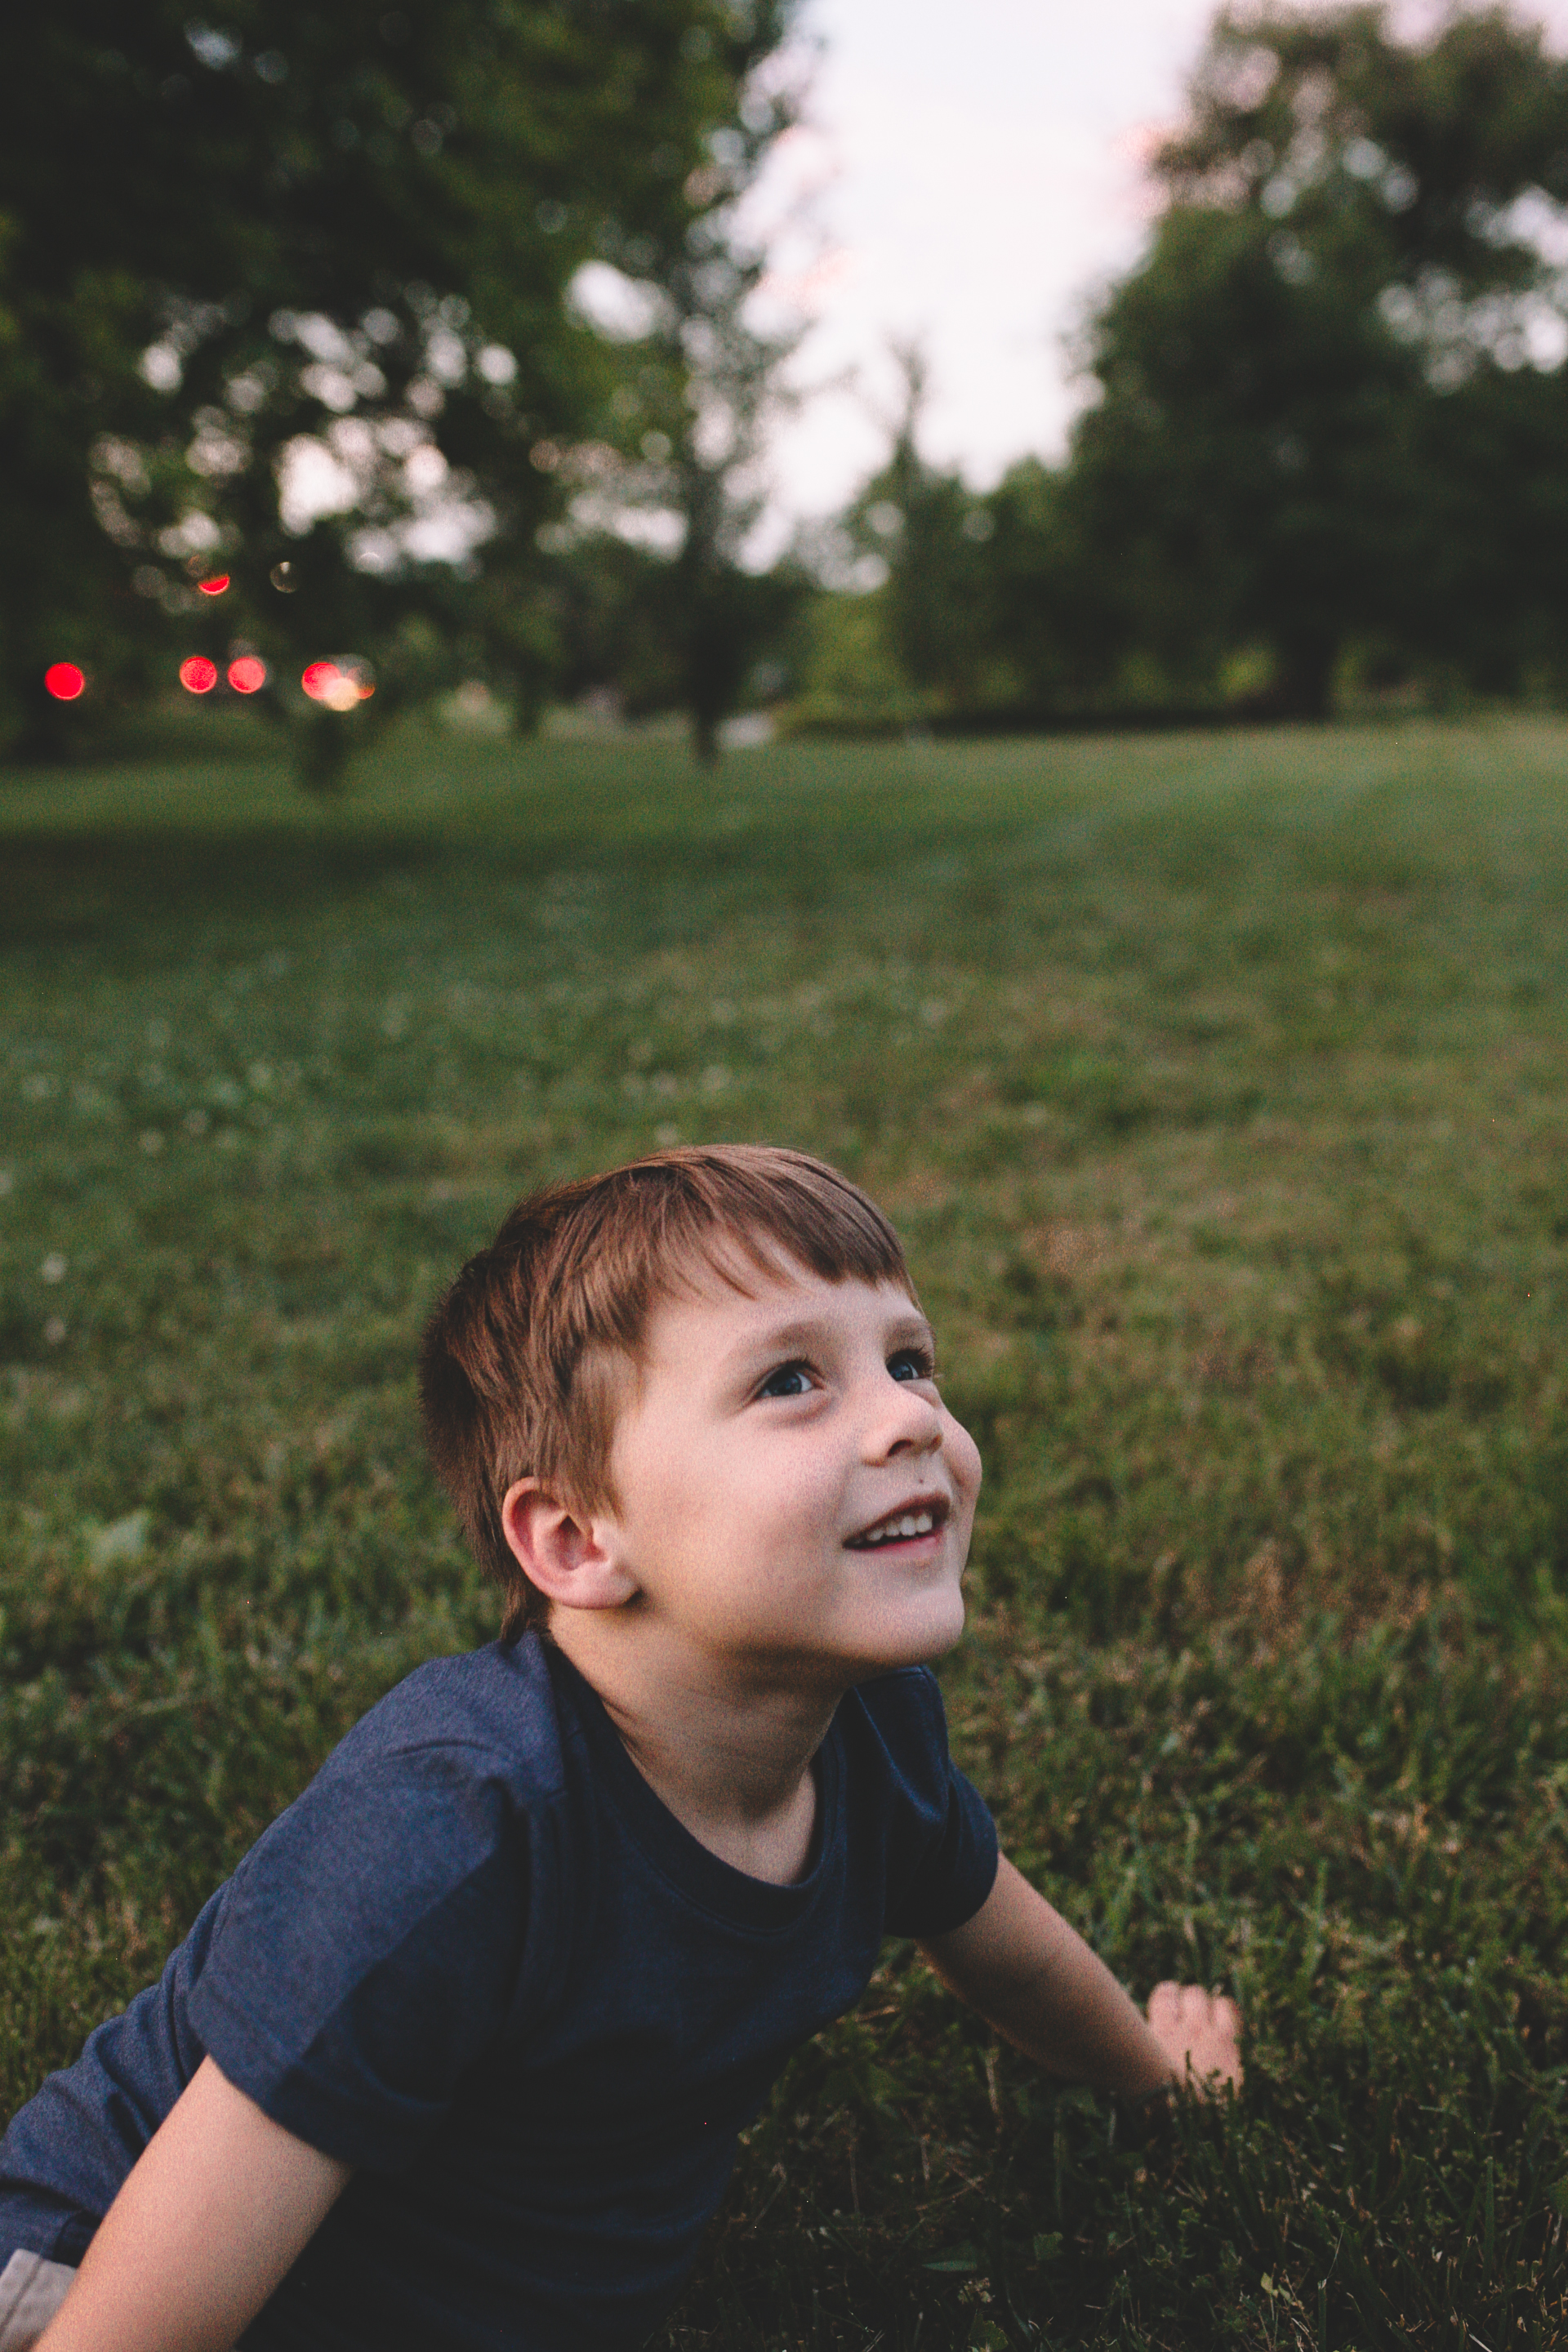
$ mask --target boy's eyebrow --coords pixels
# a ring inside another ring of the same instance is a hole
[[[726,1361],[736,1364],[757,1355],[773,1353],[787,1348],[816,1345],[835,1335],[835,1326],[820,1318],[807,1318],[769,1328],[739,1343],[728,1355]],[[925,1339],[934,1350],[935,1335],[930,1321],[913,1308],[895,1320],[885,1336],[890,1340]]]

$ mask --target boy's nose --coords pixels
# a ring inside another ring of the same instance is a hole
[[[873,1415],[868,1428],[868,1448],[882,1455],[906,1450],[920,1452],[934,1451],[941,1445],[942,1418],[935,1404],[903,1383],[903,1392],[879,1399],[880,1410]]]

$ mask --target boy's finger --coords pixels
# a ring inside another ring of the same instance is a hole
[[[1201,1987],[1168,1980],[1156,1986],[1150,1998],[1147,2012],[1151,2023],[1157,2030],[1178,2030],[1189,2032],[1200,2030],[1212,2015],[1212,1998]]]
[[[1161,2014],[1174,2018],[1184,2013],[1199,2017],[1221,2013],[1232,2019],[1238,2019],[1239,2012],[1233,2000],[1217,1988],[1211,1991],[1196,1984],[1182,1984],[1174,1980],[1165,1980],[1155,1986],[1150,1997],[1148,2007],[1152,2014],[1157,2008]]]
[[[1182,2006],[1182,1987],[1173,1980],[1166,1980],[1156,1985],[1150,1996],[1146,2012],[1151,2023],[1157,2031],[1174,2026],[1180,2020]]]

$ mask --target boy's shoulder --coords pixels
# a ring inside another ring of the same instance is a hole
[[[563,1783],[563,1727],[557,1689],[543,1643],[531,1633],[511,1642],[496,1641],[474,1651],[432,1658],[412,1671],[359,1719],[328,1757],[320,1778],[363,1774],[380,1766],[407,1765],[422,1758],[466,1775],[500,1776],[529,1786],[541,1797],[559,1792]]]

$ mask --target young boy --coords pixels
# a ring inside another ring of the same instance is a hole
[[[426,1434],[472,1547],[507,1594],[500,1642],[418,1669],[365,1717],[206,1906],[162,1976],[18,2114],[0,2147],[0,2352],[39,2340],[47,2352],[383,2351],[403,2343],[460,2352],[589,2352],[637,2346],[674,2303],[730,2174],[737,2138],[792,2051],[859,1997],[888,1933],[917,1937],[942,1979],[1047,2068],[1132,2096],[1239,2074],[1235,2009],[1194,1989],[1159,1988],[1146,2021],[1079,1937],[1003,1859],[986,1808],[950,1760],[931,1661],[954,1643],[981,1462],[937,1390],[932,1342],[891,1226],[853,1183],[801,1153],[738,1146],[672,1150],[525,1201],[459,1276],[427,1328],[420,1360]]]

